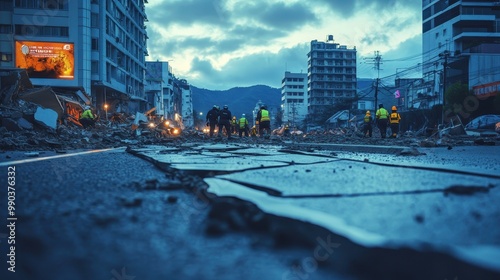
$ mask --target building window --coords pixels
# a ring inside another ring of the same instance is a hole
[[[91,49],[94,50],[99,50],[98,45],[99,47],[99,43],[98,38],[92,38],[91,43]]]
[[[439,33],[437,31],[435,34],[435,38],[438,38],[439,37]]]
[[[12,33],[12,29],[11,25],[0,24],[0,34],[10,34]]]
[[[12,54],[10,53],[0,53],[0,61],[6,61],[4,62],[12,61]]]
[[[97,13],[91,13],[91,27],[98,27],[99,25],[99,17]]]
[[[446,35],[447,30],[445,28],[443,31],[443,36],[447,36]]]
[[[27,36],[25,35],[34,36],[41,36],[62,37],[68,37],[69,35],[69,28],[67,27],[51,26],[42,26],[22,25],[16,25],[15,28],[15,34],[18,35],[22,35]]]
[[[34,9],[59,10],[68,10],[68,0],[16,0],[15,3],[15,7],[18,8]]]
[[[99,73],[99,62],[97,61],[91,61],[91,74],[95,74],[98,75]]]
[[[13,4],[12,0],[0,0],[0,7],[2,7],[2,10],[7,11],[12,11],[13,7],[12,2]]]

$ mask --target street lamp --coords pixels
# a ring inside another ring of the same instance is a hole
[[[106,121],[108,121],[108,113],[107,115],[108,104],[104,104],[105,111],[106,117]]]

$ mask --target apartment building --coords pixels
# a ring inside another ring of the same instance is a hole
[[[155,107],[156,115],[160,116],[166,119],[175,120],[182,129],[193,126],[194,122],[192,96],[192,92],[191,87],[186,79],[178,79],[173,74],[172,68],[169,62],[156,61],[152,62],[149,61],[145,63],[147,67],[146,74],[146,95],[149,107]]]
[[[282,78],[281,99],[281,110],[283,114],[282,119],[283,123],[288,123],[293,126],[300,126],[306,117],[307,113],[307,73],[293,73],[286,71],[283,80]]]
[[[429,102],[443,104],[443,97],[447,87],[456,82],[466,83],[481,101],[497,94],[500,88],[500,39],[500,1],[456,0],[423,0],[423,61],[424,85],[418,94],[427,98]]]
[[[145,23],[147,19],[145,11],[146,0],[92,0],[78,1],[56,0],[0,0],[0,68],[26,68],[34,86],[50,86],[57,90],[80,90],[92,97],[90,102],[101,111],[106,103],[110,111],[118,110],[134,112],[146,109],[144,82],[146,66],[145,62],[147,37]]]
[[[308,101],[308,113],[312,122],[317,122],[325,119],[335,113],[330,111],[331,106],[338,102],[355,96],[356,92],[356,49],[335,43],[332,35],[328,35],[326,41],[322,42],[315,40],[311,41],[310,47],[310,51],[307,55],[308,59],[308,93],[307,97]]]

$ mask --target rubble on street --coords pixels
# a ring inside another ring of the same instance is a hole
[[[216,137],[210,138],[205,132],[190,128],[183,130],[181,134],[173,136],[158,127],[142,129],[138,131],[139,118],[148,119],[144,116],[154,110],[154,108],[143,114],[129,115],[122,113],[114,113],[109,121],[105,118],[97,121],[95,127],[84,129],[77,119],[83,110],[83,106],[90,102],[90,98],[80,91],[69,94],[57,93],[49,87],[34,88],[24,70],[19,69],[3,70],[0,74],[1,83],[0,98],[0,150],[19,150],[23,151],[44,150],[50,150],[61,151],[71,149],[98,149],[123,146],[193,142],[219,142],[228,141],[223,137]],[[394,139],[381,139],[376,128],[373,138],[366,138],[357,126],[305,133],[298,130],[292,130],[288,136],[281,133],[274,133],[268,137],[232,137],[231,142],[253,143],[260,144],[298,143],[306,142],[313,143],[320,143],[370,145],[389,145],[419,147],[434,147],[443,146],[450,147],[460,145],[497,145],[500,140],[499,134],[494,132],[488,134],[471,136],[457,131],[463,132],[463,128],[449,127],[429,133],[425,127],[417,131],[408,131]]]

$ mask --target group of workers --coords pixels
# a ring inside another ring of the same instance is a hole
[[[386,138],[388,125],[391,129],[391,138],[396,138],[399,132],[399,125],[401,118],[400,114],[397,111],[397,106],[392,106],[390,114],[384,107],[383,104],[379,104],[379,108],[376,112],[376,124],[380,132],[381,138]],[[366,111],[364,118],[364,123],[363,132],[364,136],[372,137],[372,132],[373,130],[372,125],[373,121],[374,121],[370,111]]]
[[[258,133],[262,136],[271,133],[270,128],[270,117],[266,105],[261,106],[256,118],[256,125],[251,128],[245,114],[242,114],[239,119],[233,116],[227,105],[223,106],[222,111],[218,105],[214,105],[208,112],[206,115],[206,124],[209,128],[209,133],[210,137],[214,136],[215,129],[218,125],[218,136],[222,136],[224,129],[228,139],[230,139],[232,134],[238,133],[240,138],[244,135],[245,137],[257,135],[257,124],[258,126]]]

